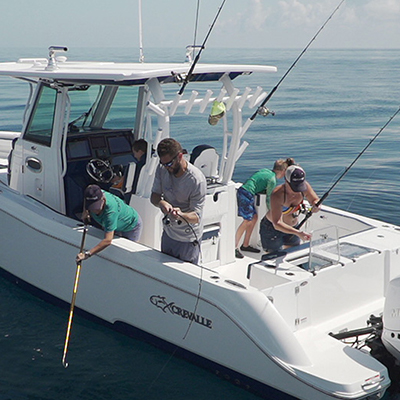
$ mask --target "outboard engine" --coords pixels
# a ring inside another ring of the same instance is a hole
[[[381,339],[387,350],[395,357],[398,362],[400,362],[400,276],[390,281],[386,296],[383,317],[383,329]]]

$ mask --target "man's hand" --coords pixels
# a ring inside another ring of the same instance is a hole
[[[91,255],[90,251],[86,251],[84,252],[78,253],[78,255],[76,257],[76,263],[78,263],[89,258]]]
[[[163,213],[164,214],[172,214],[172,213],[174,209],[172,205],[166,201],[161,199],[158,205],[161,210]]]
[[[311,240],[312,235],[306,232],[302,231],[300,231],[298,235],[300,239],[304,241],[308,241]]]

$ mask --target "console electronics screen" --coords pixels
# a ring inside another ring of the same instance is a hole
[[[92,148],[92,149],[96,150],[97,149],[102,149],[106,148],[106,142],[104,136],[96,136],[94,137],[90,137],[90,141]]]
[[[129,153],[133,150],[131,150],[131,145],[127,137],[125,136],[115,136],[107,138],[111,154],[120,154]]]
[[[86,140],[82,140],[70,141],[68,143],[67,150],[69,159],[88,158],[91,157],[91,153],[89,144],[87,140],[85,139]]]

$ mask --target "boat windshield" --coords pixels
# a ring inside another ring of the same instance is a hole
[[[70,89],[69,94],[71,105],[69,123],[72,132],[77,130],[98,128],[113,129],[133,129],[135,122],[136,108],[138,92],[138,87],[117,87],[96,85],[86,86]]]

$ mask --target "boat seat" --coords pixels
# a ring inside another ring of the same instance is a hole
[[[131,162],[124,168],[123,177],[124,175],[124,180],[123,184],[121,188],[121,192],[124,193],[124,199],[127,204],[129,204],[131,196],[136,193],[137,188],[141,170],[143,169],[144,163]]]
[[[126,171],[124,171],[125,181],[122,189],[124,193],[132,193],[134,189],[134,184],[136,173],[136,163],[134,162],[130,162],[127,166]]]
[[[209,145],[203,144],[204,145],[199,145],[194,148],[191,153],[190,162],[202,171],[206,178],[214,178],[218,176],[218,166],[219,156],[215,148]]]

